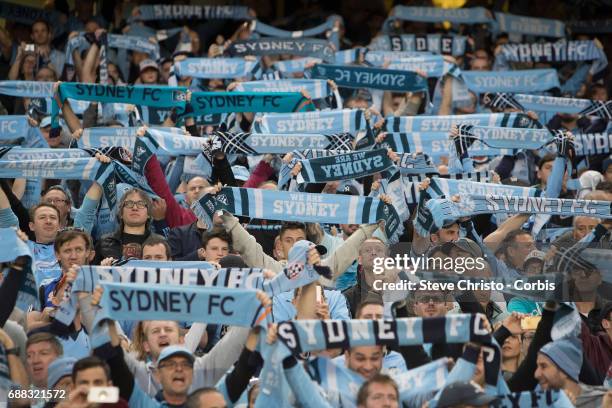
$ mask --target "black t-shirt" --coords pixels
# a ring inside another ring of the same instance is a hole
[[[121,234],[122,254],[123,259],[131,258],[135,258],[142,259],[142,244],[146,239],[148,235],[139,235],[129,234],[124,232]]]

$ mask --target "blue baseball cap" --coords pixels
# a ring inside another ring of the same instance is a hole
[[[193,364],[195,360],[193,353],[186,348],[182,346],[178,345],[171,345],[164,348],[161,352],[158,359],[157,364],[161,363],[164,360],[174,356],[181,356],[185,357]]]

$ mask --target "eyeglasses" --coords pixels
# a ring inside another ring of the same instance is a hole
[[[135,207],[138,209],[148,208],[147,207],[147,203],[144,201],[136,201],[128,200],[124,202],[124,207],[131,209]]]
[[[177,361],[167,361],[169,362],[165,362],[158,365],[158,368],[168,368],[172,370],[176,370],[179,367],[184,370],[189,370],[193,369],[193,365],[191,362],[187,361],[175,362]]]
[[[51,199],[46,199],[44,202],[47,204],[53,204],[51,205],[59,204],[63,204],[68,203],[68,200],[64,199],[54,198],[49,198]]]

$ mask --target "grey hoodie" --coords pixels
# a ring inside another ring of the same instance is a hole
[[[598,408],[603,407],[603,398],[608,390],[602,386],[592,386],[584,384],[579,384],[581,389],[581,394],[577,397],[575,406],[578,408]]]

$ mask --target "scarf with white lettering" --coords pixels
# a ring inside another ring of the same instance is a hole
[[[286,190],[287,185],[292,178],[291,171],[299,161],[313,159],[331,157],[350,152],[350,150],[340,150],[318,149],[307,149],[302,151],[298,150],[292,151],[293,157],[289,163],[283,162],[279,171],[278,182],[278,190]]]
[[[244,133],[215,132],[222,142],[224,152],[228,154],[235,154],[256,155],[268,153],[277,154],[289,153],[295,150],[313,149],[348,150],[353,150],[352,146],[353,136],[348,133],[326,135],[316,134],[266,134]]]
[[[182,87],[152,86],[115,86],[95,84],[75,83],[67,83],[65,82],[60,84],[59,89],[60,98],[62,102],[67,98],[79,100],[94,101],[101,103],[126,103],[143,106],[149,106],[161,108],[166,108],[177,107],[181,110],[185,110],[186,88]],[[59,107],[53,99],[52,106],[52,128],[59,128]]]
[[[175,70],[176,74],[182,77],[204,78],[205,79],[218,78],[222,79],[231,78],[239,78],[252,76],[254,69],[258,66],[258,61],[245,60],[244,58],[188,58],[175,63]]]
[[[606,132],[602,133],[591,133],[585,134],[579,133],[574,135],[574,143],[577,156],[587,156],[601,154],[608,154],[612,152],[612,133]]]
[[[94,128],[86,128],[77,142],[77,146],[81,148],[85,148],[104,149],[112,147],[120,147],[133,152],[134,145],[137,139],[137,135],[138,127],[96,127]],[[158,142],[160,146],[160,155],[167,155],[174,156],[188,153],[176,153],[188,149],[190,138],[181,128],[161,127],[156,127],[152,126],[147,129]]]
[[[271,279],[264,279],[263,269],[255,268],[227,268],[217,269],[212,265],[206,262],[185,262],[175,261],[167,262],[145,261],[131,261],[124,265],[107,267],[103,266],[82,266],[79,276],[72,287],[74,291],[92,292],[100,282],[133,283],[146,285],[199,286],[216,288],[263,290],[271,296],[286,292],[308,284],[318,279],[319,275],[313,267],[303,263],[289,262],[286,268]]]
[[[398,20],[405,21],[414,21],[428,23],[440,23],[446,21],[458,24],[477,24],[482,23],[487,24],[493,22],[490,13],[485,7],[457,8],[450,9],[433,7],[424,7],[404,6],[400,5],[394,7],[383,25],[383,31],[389,31],[393,22]]]
[[[525,111],[532,110],[537,112],[566,113],[570,113],[588,116],[595,116],[612,121],[612,101],[603,101],[573,98],[557,97],[542,95],[516,94],[497,93],[486,95],[487,101],[484,103],[488,106],[501,109],[514,108]]]
[[[578,200],[537,197],[514,197],[490,195],[472,195],[461,198],[460,202],[456,203],[448,199],[434,198],[427,201],[423,206],[419,202],[419,214],[415,221],[415,227],[419,233],[424,236],[428,235],[429,231],[441,228],[463,217],[469,217],[481,214],[508,213],[534,213],[550,215],[577,216],[585,216],[612,219],[611,202],[576,199]],[[426,196],[421,192],[421,200]]]
[[[524,93],[545,91],[554,88],[559,88],[560,84],[556,69],[532,69],[530,70],[494,71],[462,71],[462,77],[467,88],[475,93],[498,92]]]
[[[371,62],[373,65],[380,66],[386,62],[384,61],[389,61],[390,63],[386,68],[395,70],[408,71],[415,71],[420,70],[424,72],[428,78],[431,77],[441,77],[448,74],[457,78],[461,78],[461,71],[456,65],[445,61],[441,55],[429,55],[405,58],[396,58],[386,59],[382,61],[379,56],[372,57],[372,52],[368,52],[366,55],[366,61]],[[369,60],[373,58],[373,62]]]
[[[232,56],[239,56],[241,57],[249,55],[259,56],[272,55],[292,55],[296,56],[321,58],[325,61],[334,61],[334,46],[326,40],[313,39],[303,38],[305,39],[282,38],[262,38],[258,39],[240,40],[232,43],[226,51]]]
[[[286,133],[317,133],[322,134],[348,133],[355,134],[368,126],[363,110],[357,109],[342,109],[338,110],[329,110],[300,113],[285,113],[257,115],[254,120],[251,131],[254,133],[277,133],[281,134]]]
[[[6,268],[4,269],[5,279],[7,273],[17,273],[22,275],[15,307],[25,312],[29,311],[30,306],[36,307],[38,303],[37,288],[34,276],[32,270],[32,254],[27,244],[18,237],[15,228],[0,228],[0,262],[5,263],[9,263],[14,261],[19,257],[28,257],[30,260],[23,265],[23,270],[19,271]]]
[[[110,206],[114,211],[116,204],[116,183],[114,175],[115,163],[102,163],[94,158],[78,158],[68,157],[61,159],[51,158],[53,159],[28,160],[16,161],[0,159],[0,178],[44,178],[70,180],[95,180],[102,186],[105,197]],[[37,151],[47,150],[50,154],[54,154],[56,149],[37,149]]]
[[[251,32],[270,37],[289,38],[297,38],[314,37],[323,34],[330,34],[334,28],[336,22],[343,22],[342,16],[336,15],[330,15],[325,22],[317,26],[303,30],[293,31],[289,31],[280,29],[257,20],[252,20],[250,28]],[[339,49],[339,45],[337,41],[332,41],[330,38],[336,49]]]
[[[149,55],[151,59],[158,60],[160,56],[160,48],[158,43],[152,42],[147,38],[135,35],[122,35],[109,33],[107,36],[107,47],[116,48],[136,51],[145,53]],[[90,48],[91,44],[86,40],[85,33],[81,32],[78,36],[72,38],[67,42],[65,52],[67,65],[74,65],[73,52],[76,50],[82,52]],[[172,34],[178,33],[182,29],[178,29],[179,31],[174,30],[170,30]],[[168,36],[167,32],[161,36]],[[152,34],[156,36],[157,34]]]
[[[306,65],[313,63],[321,63],[322,59],[318,58],[308,57],[301,58],[293,59],[288,60],[278,61],[273,64],[273,68],[279,71],[284,74],[300,73],[306,70]]]
[[[378,320],[367,320],[363,319],[349,320],[300,320],[280,322],[277,330],[279,340],[295,355],[306,352],[334,349],[346,349],[363,346],[380,345],[392,346],[419,345],[426,343],[465,343],[470,341],[493,345],[491,336],[484,328],[483,323],[484,315],[476,314],[450,314],[443,317],[431,318],[402,318]],[[494,358],[485,360],[485,378],[488,385],[496,386],[501,360],[498,347],[493,347],[496,352]]]
[[[23,81],[19,80],[6,80],[4,81],[0,81],[0,94],[18,97],[30,98],[53,97],[53,88],[54,82]]]
[[[59,13],[54,10],[47,10],[40,8],[31,7],[10,2],[0,1],[0,18],[7,19],[5,20],[30,25],[39,20],[43,20],[48,22],[59,21]],[[58,33],[54,33],[56,36],[64,32],[64,30]],[[57,29],[61,29],[61,25],[59,23]]]
[[[328,194],[292,193],[281,191],[276,191],[242,188],[223,188],[219,194],[215,195],[207,194],[193,204],[192,209],[198,218],[203,222],[212,227],[212,219],[215,211],[224,210],[236,216],[283,221],[310,222],[315,222],[323,224],[372,224],[385,220],[385,232],[390,243],[395,243],[402,232],[402,226],[394,208],[380,200],[369,197]]]
[[[450,155],[454,154],[454,142],[448,137],[448,133],[441,135],[437,132],[427,132],[425,133],[387,133],[383,141],[376,146],[381,147],[389,148],[398,153],[415,153],[422,152],[433,158]],[[491,147],[479,141],[476,141],[469,146],[469,154],[477,156],[495,156],[509,154],[513,154],[513,149],[503,149]]]
[[[421,132],[434,133],[442,137],[447,137],[453,125],[468,124],[482,126],[509,127],[523,128],[528,127],[541,127],[524,113],[491,113],[487,114],[450,115],[442,116],[428,116],[422,115],[416,116],[386,117],[384,128],[387,132],[419,133]]]
[[[302,167],[297,176],[297,183],[321,183],[331,181],[355,179],[359,177],[365,176],[380,172],[394,166],[394,162],[388,157],[387,149],[378,149],[376,150],[352,152],[333,156],[313,159],[301,160]]]
[[[458,126],[459,138],[468,138],[474,140],[478,140],[491,147],[503,149],[503,148],[512,149],[522,148],[527,149],[539,149],[554,141],[555,135],[546,128],[541,129],[533,128],[519,128],[493,127],[462,124]]]
[[[269,81],[261,81],[239,82],[234,91],[249,92],[302,92],[304,89],[312,99],[322,99],[334,94],[326,80],[306,79],[285,79],[287,80]]]
[[[317,64],[312,69],[311,73],[313,78],[333,80],[338,87],[361,88],[368,88],[400,92],[418,92],[427,90],[427,80],[414,72],[379,68],[373,68],[361,66],[345,66],[337,65]]]
[[[495,27],[499,32],[514,33],[518,34],[560,38],[565,36],[565,24],[558,20],[542,18],[531,17],[499,12],[495,12]]]
[[[243,112],[285,112],[308,111],[315,110],[311,100],[304,97],[301,93],[293,92],[193,92],[191,99],[194,114],[201,114]]]
[[[0,143],[11,141],[17,141],[17,139],[22,139],[26,140],[29,139],[29,124],[26,116],[20,115],[2,115],[0,118]]]
[[[551,62],[555,63],[573,61],[593,61],[593,65],[590,70],[591,74],[596,74],[605,69],[608,63],[606,55],[598,42],[592,40],[570,41],[564,39],[553,43],[541,43],[537,42],[531,43],[512,44],[512,43],[502,45],[501,50],[496,56],[496,67],[508,67],[510,62]]]
[[[374,38],[368,48],[374,51],[417,52],[422,52],[426,51],[432,53],[459,56],[464,55],[466,50],[466,41],[467,37],[456,35],[432,34],[403,34],[399,35],[381,35]]]
[[[139,5],[137,15],[129,17],[128,21],[158,21],[162,20],[207,19],[249,20],[252,18],[248,7],[244,6],[228,6],[224,5],[216,6],[210,6],[179,4],[168,5],[164,4],[155,4],[151,5]]]
[[[257,298],[255,290],[243,289],[151,285],[132,283],[117,283],[103,282],[104,291],[100,303],[102,307],[100,314],[105,318],[115,320],[165,320],[199,322],[246,327],[252,327],[265,320],[269,314],[269,310],[265,310]]]
[[[428,177],[434,177],[438,179],[446,179],[466,181],[470,181],[480,183],[485,183],[490,180],[490,175],[488,171],[461,173],[454,173],[442,175],[437,174],[437,170],[430,174],[410,175],[402,175],[399,181],[407,204],[418,204],[420,196],[420,191],[417,186]]]

